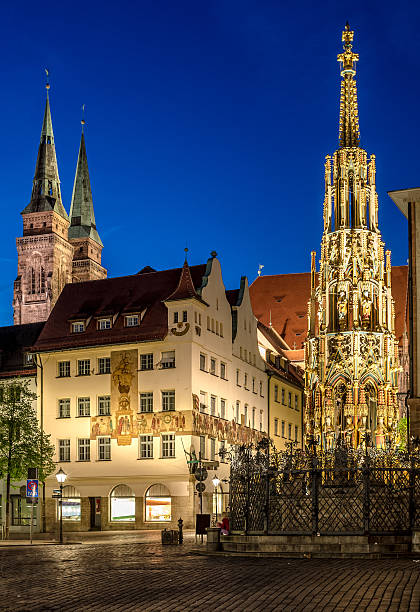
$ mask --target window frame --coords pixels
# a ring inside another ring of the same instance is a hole
[[[77,438],[77,462],[89,462],[91,459],[91,451],[90,438]]]
[[[161,400],[162,412],[174,412],[176,409],[175,390],[162,390],[161,393]],[[167,407],[165,409],[165,404],[171,406],[173,403],[173,407]]]
[[[111,440],[110,436],[101,436],[97,438],[97,461],[111,461]],[[101,452],[104,456],[101,458]],[[109,451],[107,453],[102,451]],[[105,443],[106,440],[106,445]]]
[[[139,460],[150,459],[154,459],[154,452],[153,443],[154,437],[150,434],[140,434],[138,439],[139,446],[138,451],[139,453],[138,458]],[[143,455],[143,451],[146,453]]]
[[[175,433],[166,433],[161,435],[161,459],[172,458],[176,458]],[[170,452],[173,451],[173,453]]]

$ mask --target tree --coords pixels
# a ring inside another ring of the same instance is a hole
[[[398,425],[398,435],[399,441],[398,448],[401,450],[407,450],[407,419],[408,418],[404,417],[399,420]]]
[[[39,426],[36,411],[33,405],[36,395],[29,389],[29,381],[25,379],[12,379],[11,381],[0,381],[0,478],[6,480],[5,518],[6,540],[9,536],[10,524],[10,494],[11,482],[26,479],[28,467],[38,468],[39,479],[44,482],[45,478],[54,471],[55,466],[53,462],[54,448],[50,441],[50,436],[44,433]]]

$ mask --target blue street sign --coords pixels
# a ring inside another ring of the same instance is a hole
[[[27,481],[26,494],[27,497],[36,498],[38,498],[38,480],[36,479],[28,479]]]

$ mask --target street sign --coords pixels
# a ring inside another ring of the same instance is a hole
[[[26,493],[26,497],[31,497],[38,498],[38,480],[36,479],[29,479],[27,480]]]
[[[196,490],[200,493],[203,493],[205,491],[206,487],[204,483],[202,482],[198,482],[196,486]]]
[[[207,470],[203,467],[199,467],[195,472],[195,476],[196,480],[201,481],[207,480],[206,479],[208,475]]]

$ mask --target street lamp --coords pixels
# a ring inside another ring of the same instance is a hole
[[[59,543],[63,545],[63,539],[62,516],[62,510],[63,488],[63,484],[65,481],[67,477],[67,475],[61,467],[58,472],[56,474],[56,478],[58,482],[60,485],[60,520]]]
[[[215,488],[216,506],[216,523],[217,525],[218,515],[218,487],[220,484],[220,479],[219,479],[216,474],[215,476],[212,480],[212,482]]]

